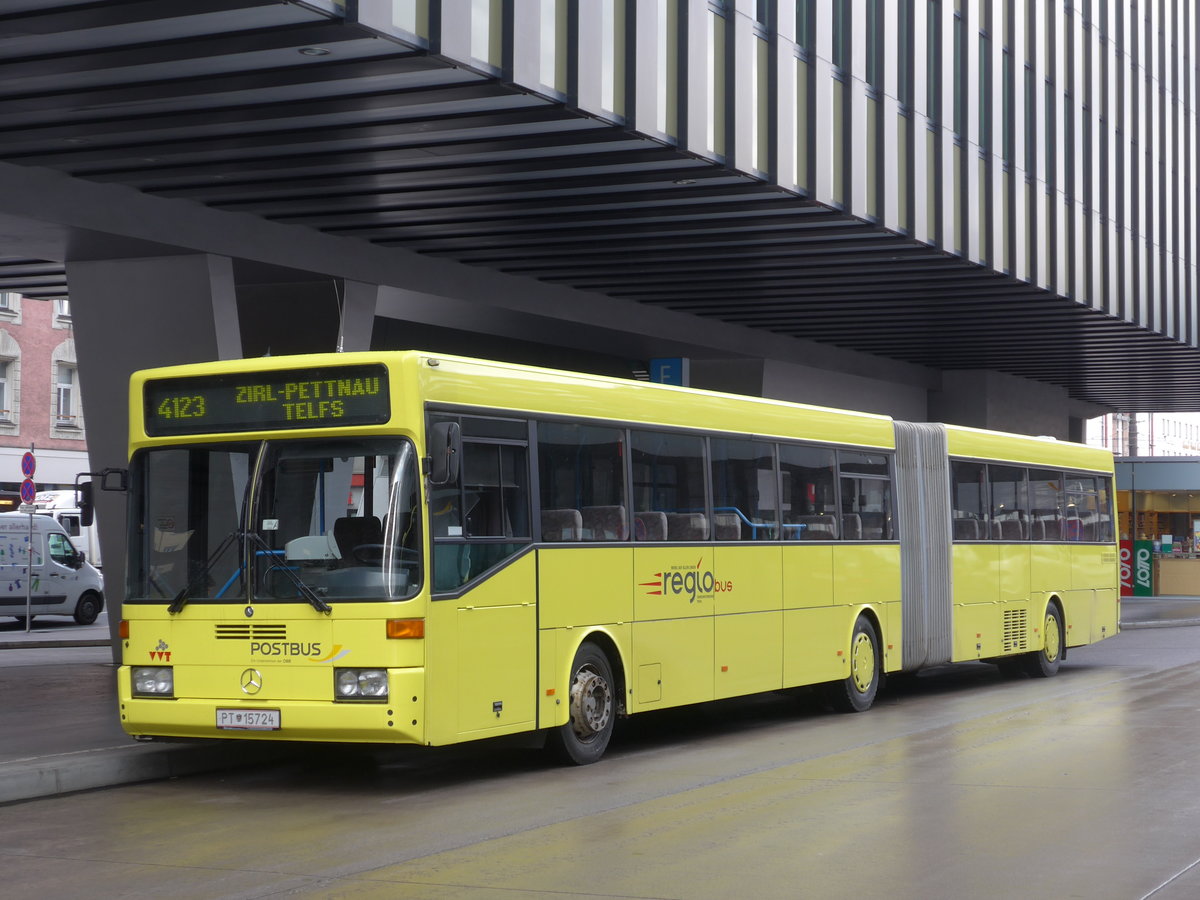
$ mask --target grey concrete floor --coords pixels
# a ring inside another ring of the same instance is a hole
[[[437,751],[322,748],[273,765],[0,806],[0,864],[6,898],[105,897],[593,898],[997,898],[1033,896],[1174,900],[1200,896],[1200,789],[1194,750],[1200,743],[1200,628],[1134,629],[1094,647],[1072,650],[1058,678],[1005,681],[988,665],[949,667],[893,683],[869,714],[829,714],[807,696],[771,695],[635,718],[621,731],[604,762],[580,769],[551,768],[533,751],[492,744]]]

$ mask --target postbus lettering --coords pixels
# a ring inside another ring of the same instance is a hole
[[[269,641],[252,641],[250,645],[250,655],[255,656],[303,657],[315,657],[321,654],[321,642],[291,642]]]

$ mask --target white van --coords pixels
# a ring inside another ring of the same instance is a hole
[[[100,572],[86,561],[85,554],[75,548],[66,532],[57,521],[47,516],[0,512],[0,614],[13,616],[20,621],[25,621],[27,610],[31,616],[44,615],[72,616],[78,624],[86,625],[94,623],[103,608],[103,581]],[[32,536],[32,560],[30,552]]]

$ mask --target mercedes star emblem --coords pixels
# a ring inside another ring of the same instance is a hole
[[[248,695],[253,695],[258,693],[262,686],[262,674],[256,669],[252,668],[248,668],[241,673],[240,680],[241,690]]]

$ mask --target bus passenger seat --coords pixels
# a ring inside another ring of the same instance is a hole
[[[639,541],[665,541],[667,537],[667,521],[665,513],[658,511],[642,511],[635,516],[635,539]]]
[[[837,534],[836,519],[831,515],[816,514],[797,516],[792,524],[805,526],[799,530],[798,539],[803,540],[837,540]],[[785,528],[785,535],[790,537],[793,529]]]
[[[968,518],[954,518],[953,523],[953,540],[978,540],[980,537],[977,520]]]
[[[575,509],[544,509],[541,514],[542,522],[542,540],[552,542],[580,541],[582,533],[582,517],[580,511]]]
[[[596,541],[624,541],[628,539],[628,531],[626,519],[626,508],[622,505],[608,505],[583,507],[581,511],[583,532],[585,539]]]
[[[730,513],[714,513],[713,518],[715,541],[737,541],[742,539],[742,522],[738,515]]]
[[[700,513],[666,513],[667,527],[667,539],[674,541],[704,541],[709,539],[707,517]]]
[[[1024,539],[1023,529],[1021,521],[1017,519],[1004,519],[997,522],[1000,527],[1000,531],[998,538],[1005,541],[1020,541]]]
[[[842,514],[842,521],[843,539],[848,540],[863,540],[863,535],[862,520],[858,514]]]

